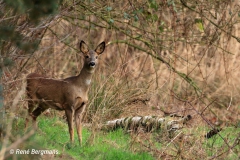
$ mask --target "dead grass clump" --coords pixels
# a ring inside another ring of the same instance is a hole
[[[103,75],[96,75],[90,91],[90,95],[89,99],[90,99],[89,107],[87,109],[86,115],[86,119],[87,121],[91,121],[91,117],[94,116],[99,116],[102,122],[104,122],[111,119],[119,117],[129,106],[132,103],[136,103],[134,102],[139,101],[145,103],[147,103],[144,101],[148,101],[147,96],[148,98],[147,93],[148,93],[146,88],[137,83],[134,83],[134,80],[130,81],[127,81],[124,76],[119,75],[119,73],[117,69],[114,73],[107,77]]]

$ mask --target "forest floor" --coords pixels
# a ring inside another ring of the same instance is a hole
[[[93,129],[92,126],[85,125],[83,131],[83,143],[80,147],[76,132],[75,133],[75,140],[73,144],[70,143],[69,138],[68,127],[65,119],[63,118],[57,112],[57,116],[50,115],[50,116],[43,115],[38,118],[38,129],[32,136],[19,146],[22,151],[31,150],[47,150],[52,151],[55,153],[39,154],[6,154],[6,159],[31,159],[35,158],[48,159],[145,159],[207,159],[238,159],[240,156],[240,147],[239,143],[240,125],[239,123],[223,124],[215,130],[202,121],[202,117],[196,116],[185,125],[183,129],[177,131],[171,138],[166,131],[162,130],[150,133],[147,133],[140,130],[136,132],[131,132],[120,129],[108,132],[97,129]],[[17,139],[24,136],[27,132],[24,127],[25,119],[20,117],[13,120],[12,125],[10,141],[14,142]],[[135,114],[138,115],[144,114],[139,107],[132,107],[131,111],[135,110]],[[161,114],[156,111],[152,111],[148,114]],[[154,110],[153,108],[149,108],[149,110]],[[126,113],[125,116],[129,116]]]

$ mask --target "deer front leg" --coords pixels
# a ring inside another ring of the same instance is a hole
[[[73,120],[73,113],[74,115],[73,110],[69,109],[66,109],[65,112],[67,119],[69,129],[70,139],[72,144],[74,140],[74,135]]]
[[[84,102],[81,102],[81,103],[77,109],[76,108],[75,115],[75,121],[78,137],[80,146],[81,144],[82,146],[82,123],[81,125],[82,118],[82,114],[85,109],[86,105]]]

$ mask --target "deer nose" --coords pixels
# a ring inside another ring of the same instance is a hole
[[[95,67],[95,62],[90,62],[89,65],[93,67],[94,65]]]

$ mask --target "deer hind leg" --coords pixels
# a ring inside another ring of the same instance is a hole
[[[47,109],[46,105],[43,103],[39,103],[39,105],[32,113],[32,117],[35,122],[37,118],[37,117]]]
[[[78,137],[80,146],[81,144],[82,146],[82,123],[81,125],[82,118],[82,114],[85,109],[86,105],[85,103],[81,101],[81,103],[77,109],[76,108],[75,115],[75,121]]]
[[[73,119],[74,111],[70,109],[66,109],[65,112],[67,119],[69,129],[70,139],[73,144],[74,138],[74,132],[73,123]]]
[[[33,111],[31,117],[32,115],[34,126],[37,127],[37,125],[36,121],[37,117],[47,109],[46,105],[43,103],[39,103],[38,107]]]
[[[29,120],[29,117],[32,117],[32,112],[35,106],[35,105],[34,101],[30,100],[28,102],[28,113],[25,124],[25,128],[27,128]]]

